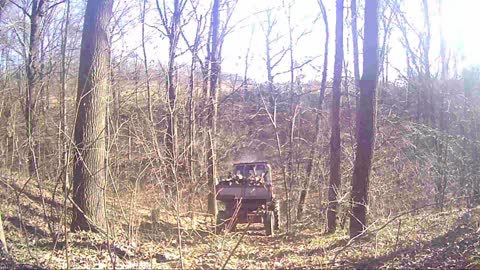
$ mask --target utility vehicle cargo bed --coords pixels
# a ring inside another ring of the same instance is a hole
[[[258,185],[254,186],[234,183],[222,182],[217,185],[217,200],[222,200],[220,201],[227,200],[238,199],[242,198],[242,200],[270,200],[272,195],[269,191],[267,187],[263,185]]]

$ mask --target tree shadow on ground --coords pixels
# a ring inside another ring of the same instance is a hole
[[[348,243],[348,240],[346,239],[338,239],[332,244],[324,248],[320,248],[312,249],[306,251],[305,254],[309,256],[323,256],[328,252],[344,246],[344,245]]]
[[[445,234],[437,237],[429,241],[425,241],[390,253],[386,255],[374,258],[366,258],[359,262],[354,263],[353,267],[360,269],[368,269],[384,267],[388,267],[423,268],[448,268],[463,269],[467,268],[470,262],[468,261],[475,251],[475,246],[480,243],[480,235],[472,228],[462,224],[451,230]],[[395,263],[395,265],[390,264]]]
[[[56,208],[60,208],[64,206],[60,203],[55,201],[49,198],[45,197],[44,197],[42,201],[42,197],[38,195],[30,193],[29,191],[24,188],[21,187],[14,183],[9,184],[11,185],[6,185],[6,184],[0,181],[0,186],[1,186],[7,189],[7,190],[13,188],[15,192],[19,193],[20,195],[24,195],[31,200],[40,204],[41,205],[42,205],[44,201],[46,205],[47,204],[51,206]]]
[[[12,225],[21,230],[22,230],[23,227],[28,233],[38,236],[43,237],[48,237],[49,235],[48,233],[41,229],[35,226],[30,225],[23,221],[17,217],[15,216],[11,216],[13,217],[6,217],[5,221],[9,222]]]
[[[131,230],[135,231],[140,238],[152,241],[168,241],[177,237],[180,229],[181,237],[189,238],[204,239],[208,236],[212,234],[213,230],[203,229],[182,228],[178,228],[177,224],[172,223],[160,220],[156,222],[141,221],[138,227],[131,228],[126,224],[122,225],[123,230],[127,232]]]

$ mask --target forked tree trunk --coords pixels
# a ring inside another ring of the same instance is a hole
[[[113,0],[89,0],[86,9],[81,46],[79,75],[77,97],[77,105],[78,111],[76,116],[74,136],[75,145],[74,154],[73,189],[73,199],[76,205],[73,209],[72,230],[97,230],[97,227],[102,228],[106,225],[104,197],[106,184],[105,173],[105,151],[106,121],[109,69],[109,31],[108,27],[112,14]]]
[[[168,12],[169,9],[164,1],[162,6],[158,0],[156,1],[157,7],[164,31],[169,43],[168,58],[168,63],[166,73],[166,79],[165,86],[167,94],[168,107],[167,120],[167,132],[165,142],[167,152],[168,172],[168,176],[170,183],[166,184],[168,188],[176,179],[177,167],[177,113],[176,107],[177,99],[177,90],[178,85],[176,61],[177,55],[177,48],[180,35],[181,17],[182,11],[186,1],[174,0],[173,3],[173,10],[171,15],[169,17]]]
[[[368,194],[369,178],[373,153],[375,132],[375,117],[376,111],[375,94],[378,77],[378,5],[378,0],[370,0],[366,1],[365,12],[365,18],[363,56],[363,75],[360,82],[360,95],[359,106],[357,113],[356,125],[357,129],[356,140],[357,138],[356,156],[354,166],[352,185],[352,212],[350,218],[350,238],[358,236],[365,230],[367,222],[366,217],[367,212]]]
[[[177,86],[176,69],[175,63],[177,47],[179,38],[179,31],[180,17],[181,13],[179,0],[174,0],[174,7],[171,25],[168,31],[169,47],[169,57],[168,64],[166,85],[169,107],[168,113],[167,134],[166,142],[170,166],[169,177],[173,177],[176,172],[177,152],[177,133],[176,100],[177,95],[176,90]]]
[[[341,174],[340,170],[341,158],[340,120],[340,106],[341,92],[342,70],[343,60],[344,56],[343,51],[343,16],[344,0],[336,0],[336,14],[335,47],[334,73],[332,93],[331,126],[330,151],[330,180],[328,194],[327,225],[327,232],[331,233],[336,230],[337,220],[338,203],[337,198],[341,183]]]

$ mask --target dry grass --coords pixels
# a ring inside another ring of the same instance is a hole
[[[280,233],[273,237],[265,236],[261,225],[255,225],[250,228],[227,264],[227,268],[261,268],[326,267],[330,268],[359,267],[456,267],[478,267],[480,255],[476,214],[466,219],[466,210],[452,208],[442,213],[427,211],[413,215],[405,215],[377,231],[388,219],[377,220],[373,224],[367,237],[357,241],[349,242],[346,230],[341,230],[329,235],[323,234],[323,225],[315,225],[318,221],[312,216],[305,217],[308,222],[294,224],[291,234]],[[0,210],[4,214],[7,240],[12,256],[18,264],[26,264],[52,268],[67,268],[67,259],[70,268],[180,268],[179,247],[176,222],[173,214],[167,215],[169,209],[162,209],[163,217],[156,223],[152,222],[150,215],[152,190],[139,193],[136,207],[134,229],[136,234],[127,234],[128,221],[129,209],[113,209],[115,198],[109,198],[111,227],[107,235],[80,232],[67,234],[68,245],[65,245],[64,223],[60,195],[56,203],[46,200],[48,219],[44,217],[39,191],[34,182],[28,183],[21,193],[17,187],[22,187],[26,180],[18,176],[2,179],[0,195],[2,202]],[[205,215],[197,214],[194,219],[189,213],[182,213],[181,227],[183,260],[185,268],[220,268],[244,232],[245,227],[241,225],[237,232],[224,235],[213,235],[209,226],[211,220]],[[50,235],[46,220],[54,223],[55,237]],[[51,198],[52,185],[47,185],[46,198]]]

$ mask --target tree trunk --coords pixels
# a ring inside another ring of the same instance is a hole
[[[368,198],[369,177],[373,153],[375,132],[375,117],[376,111],[375,94],[378,75],[378,0],[370,0],[366,2],[365,11],[364,43],[363,50],[363,76],[360,82],[360,96],[359,105],[356,122],[357,132],[356,136],[357,142],[352,184],[352,212],[350,218],[350,238],[356,237],[364,231],[366,227],[366,217]]]
[[[197,26],[196,33],[193,45],[192,49],[191,47],[192,56],[190,69],[189,82],[188,113],[189,117],[188,134],[188,168],[191,179],[194,183],[195,174],[194,161],[195,148],[196,142],[196,133],[195,98],[195,75],[197,71],[198,54],[199,46],[201,35],[201,27],[202,19],[200,16]]]
[[[440,93],[439,125],[440,135],[436,140],[438,140],[437,147],[437,154],[440,173],[437,180],[437,192],[438,202],[441,211],[443,211],[446,187],[448,182],[448,135],[447,137],[448,129],[448,112],[446,109],[447,106],[445,101],[448,93],[448,61],[446,55],[446,43],[442,28],[440,28],[440,49],[441,71],[441,79],[442,85]],[[440,19],[442,18],[442,1],[439,1],[438,12]]]
[[[37,122],[35,112],[36,98],[38,94],[39,70],[38,64],[39,60],[39,45],[42,23],[42,18],[44,11],[44,0],[34,0],[32,3],[32,7],[30,17],[30,32],[26,66],[27,82],[25,109],[24,115],[26,122],[26,130],[28,146],[28,167],[29,175],[32,176],[36,175],[37,169],[37,163],[38,145],[35,139]]]
[[[287,18],[289,30],[289,49],[290,71],[289,69],[290,77],[289,88],[290,94],[289,108],[288,147],[288,168],[289,182],[286,186],[286,197],[288,198],[286,202],[287,210],[287,219],[290,224],[291,216],[291,203],[289,198],[291,198],[292,185],[294,185],[296,181],[295,176],[295,171],[293,162],[294,156],[294,140],[296,119],[297,115],[298,103],[296,100],[295,89],[294,91],[295,83],[295,65],[293,51],[293,46],[294,46],[292,34],[293,30],[291,19],[291,5],[288,8]]]
[[[75,203],[71,227],[72,230],[91,230],[96,231],[97,227],[102,228],[106,226],[104,195],[106,186],[105,171],[105,136],[107,104],[106,100],[109,81],[109,31],[108,27],[112,14],[113,0],[89,0],[86,8],[81,47],[77,99],[78,112],[76,118],[74,136],[75,146],[73,178],[73,199]]]
[[[176,76],[176,68],[175,64],[176,54],[179,37],[179,31],[180,17],[181,13],[179,0],[174,0],[174,7],[171,25],[167,32],[169,41],[169,59],[168,63],[166,87],[167,91],[169,109],[168,113],[167,134],[166,143],[170,165],[170,177],[172,177],[176,171],[177,153],[177,130],[176,107],[176,89],[177,85]]]
[[[429,61],[431,37],[431,26],[429,9],[428,0],[422,0],[423,7],[424,23],[426,31],[425,35],[421,37],[422,51],[422,61],[424,81],[423,80],[425,90],[423,92],[424,96],[423,96],[425,104],[426,114],[426,123],[430,123],[431,127],[434,128],[436,124],[435,111],[435,107],[433,93],[433,87],[430,68],[430,61]]]
[[[3,12],[4,12],[5,7],[8,2],[7,0],[0,0],[0,20],[1,20]]]
[[[217,209],[217,205],[215,196],[216,192],[215,186],[216,184],[216,161],[215,148],[217,105],[217,86],[220,68],[220,64],[218,60],[219,52],[219,26],[220,22],[219,17],[220,0],[214,0],[213,2],[211,26],[211,48],[209,58],[211,71],[210,72],[209,104],[208,115],[208,135],[207,143],[208,147],[207,154],[207,173],[208,185],[210,189],[208,196],[208,212],[216,217]]]
[[[59,138],[60,144],[60,163],[61,173],[63,181],[63,188],[65,191],[68,190],[68,173],[66,169],[67,168],[68,144],[67,126],[66,105],[67,101],[66,97],[67,87],[67,59],[66,52],[68,35],[70,12],[70,0],[66,0],[66,5],[65,18],[63,28],[63,33],[61,49],[61,62],[62,68],[60,76],[61,83],[60,114],[60,134]]]
[[[300,220],[302,218],[305,201],[308,194],[309,187],[313,176],[313,171],[314,161],[318,150],[320,139],[321,112],[324,98],[325,94],[326,86],[328,63],[328,52],[329,38],[328,19],[325,7],[322,0],[319,0],[319,3],[324,23],[325,23],[325,35],[323,67],[319,98],[317,106],[317,112],[315,124],[315,137],[313,145],[311,149],[310,156],[307,166],[306,171],[306,181],[304,184],[300,193],[299,202],[297,210],[297,220]]]
[[[147,0],[143,0],[142,11],[141,15],[142,29],[141,35],[142,43],[142,47],[144,68],[146,80],[147,98],[147,102],[148,118],[150,122],[153,122],[152,102],[151,99],[150,80],[149,76],[148,63],[146,50],[145,43],[145,24],[146,8],[146,4]]]
[[[354,71],[355,89],[356,105],[358,105],[359,100],[358,96],[359,86],[360,73],[359,68],[359,59],[358,36],[357,17],[358,12],[357,7],[357,1],[355,0],[351,0],[351,21],[352,19],[351,26],[352,35],[353,51],[353,59]]]
[[[341,156],[340,121],[340,109],[341,89],[343,56],[343,16],[344,0],[336,0],[336,23],[334,73],[332,93],[331,126],[330,151],[330,180],[328,194],[327,227],[327,232],[331,233],[336,230],[338,204],[337,197],[341,183],[341,174],[340,170]]]
[[[5,237],[5,233],[4,233],[2,217],[1,212],[0,214],[0,254],[4,255],[9,252],[8,251],[7,245]]]

